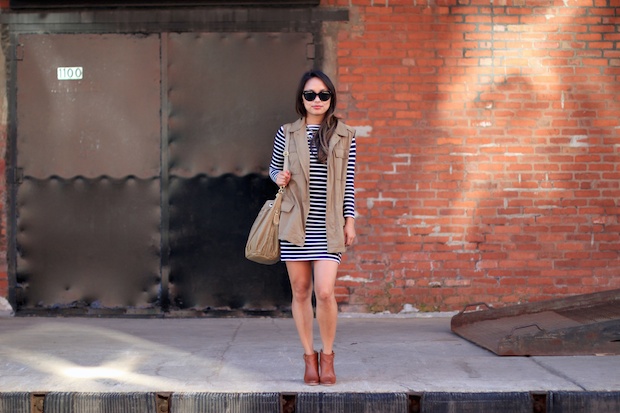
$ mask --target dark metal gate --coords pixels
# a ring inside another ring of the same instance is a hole
[[[17,282],[16,295],[18,310],[30,310],[56,308],[95,309],[128,308],[145,311],[159,311],[160,259],[160,129],[160,89],[159,36],[97,35],[24,35],[19,38],[21,59],[17,66],[17,167],[20,175],[17,192]],[[71,76],[61,71],[73,70]],[[81,78],[77,73],[81,66]]]
[[[293,95],[300,74],[311,65],[307,52],[313,40],[308,33],[183,33],[168,35],[167,45],[168,65],[168,152],[170,223],[169,234],[170,302],[172,310],[195,309],[208,309],[214,312],[242,309],[246,312],[259,311],[276,311],[281,307],[290,305],[288,281],[283,264],[268,267],[246,261],[243,254],[247,233],[263,201],[275,194],[275,186],[266,176],[275,132],[280,125],[295,117]]]
[[[258,208],[276,189],[266,175],[274,132],[279,125],[294,118],[292,92],[301,73],[312,66],[312,35],[307,33],[163,33],[146,35],[104,34],[40,34],[18,36],[15,182],[16,240],[15,297],[18,313],[51,312],[90,314],[160,314],[164,312],[199,314],[278,311],[290,303],[288,284],[282,263],[268,268],[243,259],[245,237]]]

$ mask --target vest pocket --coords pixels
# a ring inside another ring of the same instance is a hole
[[[346,154],[344,149],[334,148],[334,169],[335,177],[339,180],[346,180],[346,167],[347,163]]]
[[[286,199],[283,199],[281,206],[281,212],[283,212],[287,213],[291,211],[294,206],[294,202],[291,201]]]

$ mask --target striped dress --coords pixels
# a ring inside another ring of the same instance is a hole
[[[309,212],[305,228],[305,242],[303,248],[284,240],[280,240],[282,261],[303,261],[328,260],[340,262],[342,253],[327,253],[326,221],[327,165],[318,162],[317,151],[311,144],[311,140],[315,132],[319,130],[319,125],[307,125],[306,130],[310,152]],[[356,143],[354,137],[349,152],[344,200],[344,217],[355,217],[354,179],[356,156]],[[284,161],[283,151],[286,145],[282,126],[275,135],[274,148],[269,171],[271,179],[275,182],[277,174],[283,169]]]

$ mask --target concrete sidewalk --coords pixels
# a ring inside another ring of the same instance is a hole
[[[66,318],[0,318],[0,388],[2,392],[32,391],[87,392],[139,391],[304,392],[498,392],[565,390],[570,391],[620,391],[620,356],[538,357],[499,357],[451,333],[449,317],[400,317],[340,318],[335,352],[338,383],[331,387],[309,387],[302,383],[303,368],[302,351],[292,319],[244,318],[240,319],[106,319]]]
[[[613,400],[620,399],[620,356],[538,357],[500,357],[454,335],[450,330],[450,317],[343,317],[339,319],[337,342],[335,347],[338,382],[335,386],[307,386],[302,382],[303,370],[302,351],[292,319],[243,318],[222,319],[0,318],[0,393],[64,392],[68,393],[149,392],[192,393],[196,392],[297,394],[302,393],[385,393],[389,394],[547,392],[612,392]]]

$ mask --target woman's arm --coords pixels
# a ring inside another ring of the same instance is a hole
[[[344,208],[345,224],[344,228],[345,244],[347,246],[351,246],[356,237],[355,224],[355,192],[354,187],[356,159],[356,145],[355,136],[354,136],[351,143],[348,160],[344,202]]]
[[[280,127],[275,136],[274,140],[273,151],[269,171],[269,175],[273,182],[276,182],[277,176],[283,169],[284,165],[284,157],[285,139],[283,129],[283,127]]]
[[[354,186],[356,162],[356,141],[354,136],[351,143],[348,156],[346,180],[344,196],[344,218],[355,218],[355,190]]]

